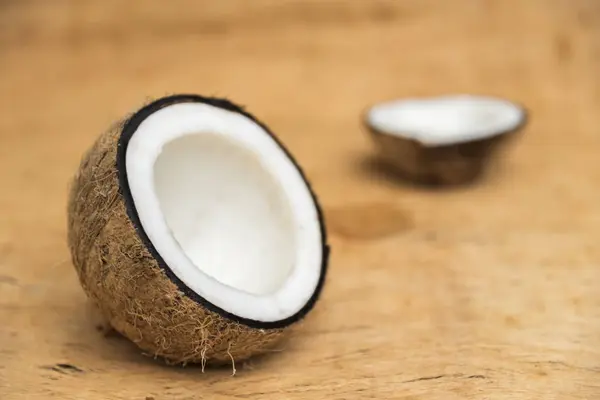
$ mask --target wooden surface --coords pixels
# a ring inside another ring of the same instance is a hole
[[[600,5],[595,0],[401,1],[169,1],[5,1],[0,2],[0,336],[0,399],[205,399],[258,398],[287,399],[600,399]],[[124,339],[98,333],[71,265],[65,242],[65,206],[67,183],[83,152],[102,129],[149,98],[179,91],[230,97],[266,121],[300,160],[326,208],[333,247],[331,270],[322,302],[278,352],[238,367],[234,378],[229,368],[201,373],[199,368],[172,368],[144,357]],[[359,115],[367,104],[397,96],[436,94],[461,91],[502,95],[526,104],[533,114],[530,126],[488,177],[473,187],[444,191],[413,187],[392,179],[373,162],[373,147],[359,125]]]

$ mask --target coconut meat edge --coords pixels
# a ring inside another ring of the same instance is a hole
[[[265,322],[279,321],[294,315],[308,302],[317,288],[321,272],[323,248],[318,212],[307,184],[293,162],[271,136],[259,125],[244,115],[203,103],[178,103],[158,110],[145,119],[133,134],[126,150],[126,168],[132,199],[144,231],[168,267],[189,289],[216,306],[238,317]]]
[[[453,144],[487,138],[516,129],[523,121],[525,117],[524,109],[516,104],[506,100],[491,97],[468,95],[449,95],[440,97],[404,99],[386,102],[373,106],[367,113],[367,123],[378,132],[407,139],[415,140],[426,146],[436,146]]]

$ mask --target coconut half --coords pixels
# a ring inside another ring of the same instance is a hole
[[[287,328],[304,317],[314,307],[324,282],[329,252],[323,218],[318,202],[304,174],[290,154],[266,127],[251,115],[229,101],[192,95],[177,95],[157,99],[102,135],[84,157],[73,183],[69,201],[69,246],[82,286],[113,327],[148,352],[174,362],[226,361],[244,359],[268,349]]]
[[[449,95],[425,98],[411,98],[380,103],[370,108],[366,113],[364,122],[367,126],[384,160],[410,179],[427,183],[455,184],[471,181],[482,173],[489,158],[500,143],[523,127],[527,119],[527,113],[523,107],[508,100],[486,96],[466,95]]]

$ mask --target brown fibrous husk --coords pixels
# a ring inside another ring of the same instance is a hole
[[[188,297],[171,281],[143,243],[127,213],[123,197],[119,192],[119,183],[116,159],[118,142],[124,124],[118,123],[98,138],[91,148],[87,151],[72,182],[68,204],[68,242],[73,262],[81,284],[86,294],[114,329],[132,341],[147,354],[163,358],[170,363],[226,363],[243,360],[271,349],[282,335],[283,329],[255,329],[212,312]]]

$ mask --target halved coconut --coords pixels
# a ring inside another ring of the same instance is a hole
[[[366,114],[365,121],[385,161],[396,168],[408,178],[425,183],[456,184],[471,181],[482,173],[489,158],[501,142],[524,126],[527,118],[525,109],[519,105],[503,99],[485,96],[465,95],[450,95],[426,98],[412,98],[385,102],[371,107]]]
[[[292,157],[265,126],[239,107],[226,100],[190,95],[175,95],[154,101],[101,135],[85,156],[73,183],[68,206],[69,246],[82,286],[113,327],[148,352],[174,362],[228,361],[232,358],[243,359],[267,349],[285,329],[305,316],[314,306],[324,282],[329,250],[321,210],[306,178]]]

